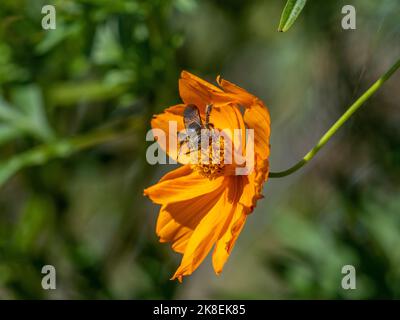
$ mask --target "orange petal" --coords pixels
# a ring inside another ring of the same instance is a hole
[[[181,74],[181,79],[189,82],[195,84],[195,86],[204,90],[210,91],[211,92],[220,93],[224,92],[221,89],[214,85],[202,79],[187,71],[182,71]]]
[[[194,199],[164,205],[161,209],[157,222],[156,232],[159,237],[161,242],[171,242],[173,250],[183,254],[186,248],[188,241],[194,230],[205,216],[215,205],[221,196],[222,192],[224,191],[225,185],[222,183],[220,187],[212,193],[201,196]]]
[[[191,169],[190,165],[185,165],[178,167],[178,168],[167,173],[159,180],[159,183],[165,181],[170,180],[191,174],[193,170]]]
[[[207,255],[218,238],[224,227],[231,218],[238,199],[241,193],[240,189],[235,182],[235,177],[228,179],[230,180],[229,187],[224,189],[223,193],[218,200],[218,201],[208,213],[201,221],[192,234],[186,246],[184,254],[180,265],[172,279],[177,279],[181,281],[183,276],[189,275],[197,268]]]
[[[248,177],[249,183],[244,187],[244,191],[240,201],[245,207],[249,209],[249,213],[252,212],[258,199],[262,198],[262,189],[264,182],[268,179],[269,167],[269,163],[268,159],[270,154],[270,118],[268,110],[264,106],[261,101],[256,100],[256,103],[251,105],[245,109],[244,116],[244,122],[249,129],[254,129],[254,147],[255,157],[254,170]]]
[[[233,216],[229,222],[228,226],[222,230],[213,253],[213,266],[216,273],[217,274],[221,273],[223,268],[246,221],[248,214],[252,212],[256,204],[257,200],[261,198],[263,194],[261,194],[264,181],[267,180],[268,174],[268,164],[259,164],[260,159],[256,154],[256,163],[258,163],[252,173],[248,176],[236,176],[236,182],[242,184],[240,198],[235,208]]]
[[[245,107],[244,116],[244,122],[248,129],[254,129],[254,135],[255,153],[258,153],[262,160],[268,159],[270,151],[270,146],[269,142],[270,136],[270,116],[268,111],[261,100],[251,94],[244,89],[228,81],[223,79],[219,76],[217,79],[218,83],[225,92],[231,96],[232,100]]]
[[[156,184],[144,190],[144,195],[148,196],[154,203],[160,204],[164,204],[188,200],[214,191],[219,188],[222,183],[223,185],[225,177],[221,176],[211,180],[200,175],[195,171],[194,171],[187,166],[174,170],[177,172],[169,173],[165,176]]]

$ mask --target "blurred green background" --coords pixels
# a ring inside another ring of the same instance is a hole
[[[400,56],[400,3],[396,0],[309,1],[293,27],[286,33],[276,32],[284,1],[240,0],[220,1],[202,0],[59,0],[1,0],[0,9],[0,299],[73,299],[220,298],[271,299],[328,298],[343,299],[374,298],[400,298],[400,75],[396,75],[356,114],[314,160],[299,172],[283,179],[271,179],[264,188],[265,195],[250,218],[221,277],[214,276],[209,259],[181,285],[169,280],[181,258],[165,244],[159,244],[155,234],[155,222],[159,208],[142,196],[143,189],[157,181],[171,167],[147,165],[145,158],[146,135],[151,115],[179,102],[177,83],[181,69],[185,69],[211,81],[219,74],[258,95],[270,109],[272,121],[271,166],[274,171],[286,169],[300,158],[359,95]],[[47,264],[55,265],[57,272],[57,290],[44,291],[41,287],[41,267]],[[346,4],[353,4],[357,11],[357,30],[341,29],[341,8]],[[43,30],[41,9],[44,4],[54,4],[57,11],[57,30]],[[342,265],[353,264],[357,272],[357,290],[341,289]]]

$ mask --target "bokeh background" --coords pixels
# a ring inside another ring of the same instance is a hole
[[[264,188],[264,195],[245,227],[222,275],[215,277],[209,259],[181,285],[169,280],[181,258],[171,251],[168,244],[159,244],[155,234],[155,223],[159,208],[142,196],[143,189],[157,181],[171,167],[148,165],[145,160],[146,134],[151,116],[180,101],[176,84],[181,70],[185,69],[211,81],[219,74],[258,95],[269,108],[272,120],[271,167],[273,171],[285,169],[300,159],[350,104],[400,56],[400,3],[396,0],[309,1],[293,27],[286,33],[276,32],[284,1],[139,0],[1,0],[0,8],[0,299],[132,299],[163,298],[324,299],[400,298],[400,74],[395,75],[340,131],[311,163],[295,174],[282,179],[271,179]],[[55,265],[57,272],[57,290],[44,291],[41,286],[41,267],[47,264]],[[41,7],[46,4],[54,4],[57,11],[57,29],[46,31],[41,28]],[[357,30],[341,29],[341,8],[346,4],[353,4],[357,11]],[[342,265],[353,264],[357,272],[357,290],[341,289]]]

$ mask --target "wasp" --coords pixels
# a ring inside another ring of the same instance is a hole
[[[205,116],[205,121],[204,125],[203,125],[199,110],[197,106],[193,104],[188,104],[185,108],[183,113],[183,117],[186,133],[180,134],[179,139],[179,145],[180,149],[179,154],[181,154],[182,146],[186,141],[189,151],[185,154],[187,154],[193,151],[200,150],[201,148],[202,129],[207,129],[208,132],[215,127],[210,122],[210,116],[213,106],[212,104],[206,105]]]

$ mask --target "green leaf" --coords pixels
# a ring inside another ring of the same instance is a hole
[[[20,135],[20,131],[16,128],[8,125],[0,124],[0,145],[1,145],[19,136]]]
[[[286,32],[293,24],[298,17],[305,5],[307,0],[288,0],[286,4],[282,13],[278,29],[279,32]]]

